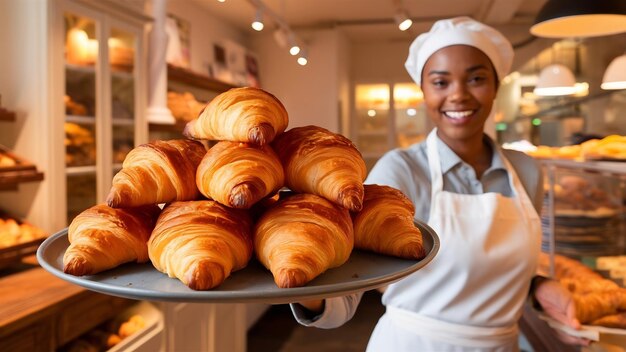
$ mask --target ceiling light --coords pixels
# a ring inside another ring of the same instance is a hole
[[[531,34],[539,37],[554,38],[587,37],[602,36],[626,32],[626,1],[622,0],[549,0],[540,11],[535,20],[535,24],[530,29]]]
[[[307,64],[308,62],[306,50],[305,52],[303,49],[300,55],[297,60],[298,64],[299,64],[302,66],[308,65]]]
[[[401,11],[396,14],[394,18],[395,18],[396,23],[401,31],[405,31],[409,29],[412,25],[412,20],[407,16],[406,12],[402,11]]]
[[[544,68],[540,74],[533,94],[540,96],[558,96],[575,94],[577,90],[575,78],[572,72],[565,66],[558,64],[553,64]]]
[[[298,55],[299,54],[301,49],[300,48],[296,42],[294,37],[293,33],[289,33],[288,39],[289,43],[289,47],[290,47],[289,51],[292,56]]]
[[[621,89],[626,89],[626,53],[616,58],[610,63],[605,72],[602,81],[601,88],[606,90]]]
[[[254,30],[258,31],[262,31],[264,27],[263,18],[261,9],[257,9],[256,15],[254,20],[251,25]]]

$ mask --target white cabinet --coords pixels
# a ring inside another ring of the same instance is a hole
[[[147,123],[145,119],[146,91],[144,36],[144,23],[141,16],[133,18],[106,11],[94,1],[63,1],[55,2],[53,19],[55,27],[54,45],[57,62],[63,63],[55,87],[64,94],[61,101],[64,105],[63,121],[65,154],[65,165],[58,165],[57,171],[63,171],[65,182],[59,187],[66,190],[61,194],[56,216],[63,217],[69,223],[78,213],[91,206],[105,201],[114,174],[119,170],[126,154],[134,147],[147,141]]]

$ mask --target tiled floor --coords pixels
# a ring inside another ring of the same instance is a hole
[[[276,305],[271,307],[248,332],[247,352],[360,352],[365,351],[367,343],[377,321],[384,312],[384,308],[380,301],[381,294],[376,291],[368,291],[364,295],[355,316],[348,322],[339,328],[329,329],[308,328],[300,325],[295,321],[288,305]]]

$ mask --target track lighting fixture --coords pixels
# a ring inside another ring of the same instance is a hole
[[[302,50],[299,57],[298,57],[297,61],[301,66],[305,66],[308,62],[308,56],[305,50]]]
[[[290,48],[289,51],[292,56],[298,55],[300,53],[301,49],[297,43],[293,34],[294,33],[289,33],[288,37],[289,47]]]
[[[412,25],[412,20],[410,19],[405,11],[399,11],[394,17],[399,29],[402,31],[405,31],[409,29]]]
[[[260,8],[258,9],[257,9],[255,18],[251,25],[254,30],[258,31],[262,31],[264,27],[262,10]]]

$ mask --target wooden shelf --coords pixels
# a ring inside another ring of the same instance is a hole
[[[0,107],[0,121],[15,121],[15,113],[11,111],[4,109]]]
[[[206,75],[199,74],[189,70],[181,68],[168,64],[168,80],[177,82],[196,87],[212,91],[221,92],[226,91],[232,88],[236,88],[237,86],[217,80]]]
[[[0,171],[0,190],[15,190],[18,184],[28,182],[42,181],[44,178],[44,174],[35,170],[23,170],[19,171]]]

